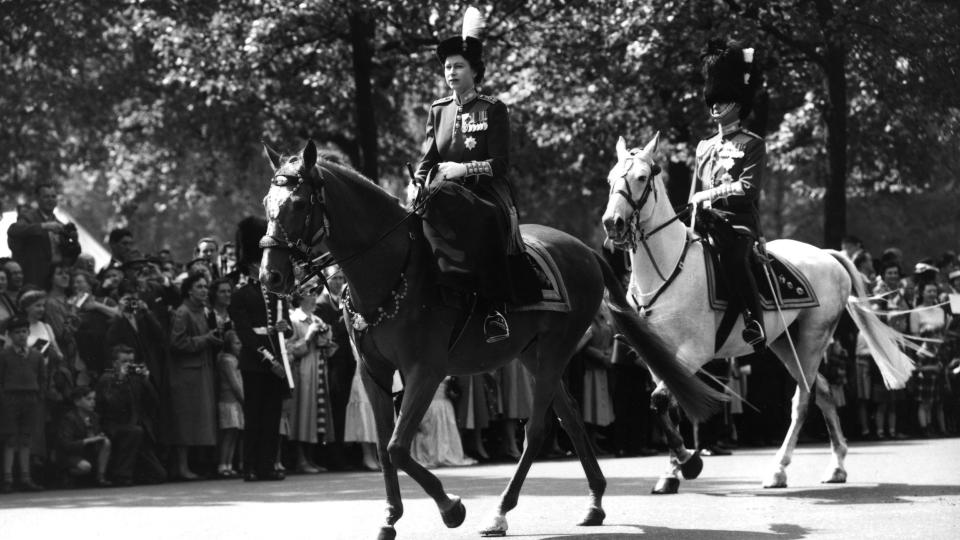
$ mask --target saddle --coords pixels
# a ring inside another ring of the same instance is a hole
[[[529,311],[553,311],[565,313],[571,310],[567,288],[555,261],[544,243],[531,235],[522,234],[523,248],[521,252],[508,257],[515,300],[506,304],[507,317],[511,313]],[[467,302],[455,299],[447,305],[460,309],[460,315],[453,328],[448,348],[452,351],[466,332],[482,332],[482,324],[485,308],[475,295]]]
[[[750,270],[756,279],[761,308],[765,311],[775,311],[779,304],[781,310],[808,308],[819,306],[819,300],[808,279],[790,262],[773,253],[768,253],[770,268],[769,280],[763,262],[755,255],[751,257]],[[708,290],[708,299],[711,309],[725,313],[716,333],[715,350],[719,349],[726,340],[740,314],[740,301],[728,287],[720,272],[725,271],[721,267],[718,250],[712,244],[702,241]],[[771,291],[771,280],[775,290]]]

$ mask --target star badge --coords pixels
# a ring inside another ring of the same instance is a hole
[[[470,136],[466,138],[464,143],[466,148],[471,150],[476,147],[477,142],[475,138],[472,136]]]

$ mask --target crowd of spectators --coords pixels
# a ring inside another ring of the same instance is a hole
[[[252,421],[244,416],[243,345],[237,333],[234,304],[238,288],[249,279],[239,268],[235,246],[208,236],[199,240],[189,262],[180,263],[167,248],[145,254],[130,231],[119,227],[108,234],[112,260],[101,270],[79,247],[76,228],[55,218],[57,186],[41,185],[36,191],[36,207],[24,207],[8,232],[12,258],[0,260],[0,434],[3,450],[0,492],[29,491],[81,484],[103,486],[241,476],[244,452],[256,451],[240,438]],[[895,248],[874,258],[852,237],[844,245],[872,296],[871,303],[894,328],[916,339],[916,374],[906,390],[887,390],[853,325],[841,325],[821,370],[844,409],[845,431],[866,439],[956,434],[960,319],[950,309],[951,296],[960,293],[960,266],[953,252],[906,267]],[[340,310],[343,277],[334,271],[328,275],[328,289],[293,299],[286,342],[294,386],[285,398],[279,426],[258,426],[285,438],[273,468],[311,474],[325,470],[378,469],[374,425]],[[414,456],[429,466],[464,465],[487,460],[518,460],[522,447],[522,427],[532,408],[532,380],[517,360],[491,373],[443,380],[413,445]],[[656,454],[666,449],[648,406],[654,382],[636,354],[615,340],[608,314],[601,309],[567,370],[565,384],[580,404],[591,440],[599,453],[623,456]],[[706,368],[736,394],[722,415],[701,426],[687,426],[688,445],[701,447],[708,454],[725,454],[738,445],[779,443],[789,420],[789,400],[794,384],[776,358],[765,354],[711,362]],[[556,428],[543,453],[563,456],[573,448]],[[819,437],[815,421],[807,435]],[[402,400],[402,379],[394,385]]]

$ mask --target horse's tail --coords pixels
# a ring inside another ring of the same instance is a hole
[[[880,320],[867,303],[867,293],[858,271],[846,255],[834,250],[825,250],[841,264],[849,275],[853,284],[854,294],[847,298],[846,308],[867,344],[887,387],[893,389],[904,388],[914,369],[914,362],[903,352],[903,348],[915,346],[905,338],[905,336]]]
[[[612,269],[599,253],[593,252],[601,267],[605,286],[609,293],[609,305],[617,330],[622,333],[644,362],[656,376],[662,380],[673,394],[680,405],[692,420],[705,420],[718,410],[728,398],[723,394],[711,388],[696,376],[689,373],[678,360],[675,353],[670,351],[667,345],[649,326],[628,303],[623,287]]]

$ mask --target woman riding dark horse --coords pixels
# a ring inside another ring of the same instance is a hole
[[[419,164],[415,178],[431,190],[429,202],[424,212],[424,233],[437,259],[441,285],[459,293],[472,294],[475,289],[490,308],[484,326],[487,343],[493,343],[508,338],[510,334],[504,311],[504,302],[513,301],[508,256],[522,251],[512,187],[507,178],[509,151],[509,118],[507,107],[494,97],[478,93],[477,87],[485,73],[482,42],[483,18],[478,10],[470,7],[464,17],[462,35],[444,40],[437,47],[436,54],[444,69],[445,81],[454,94],[432,102],[429,110],[426,131],[426,151]]]

